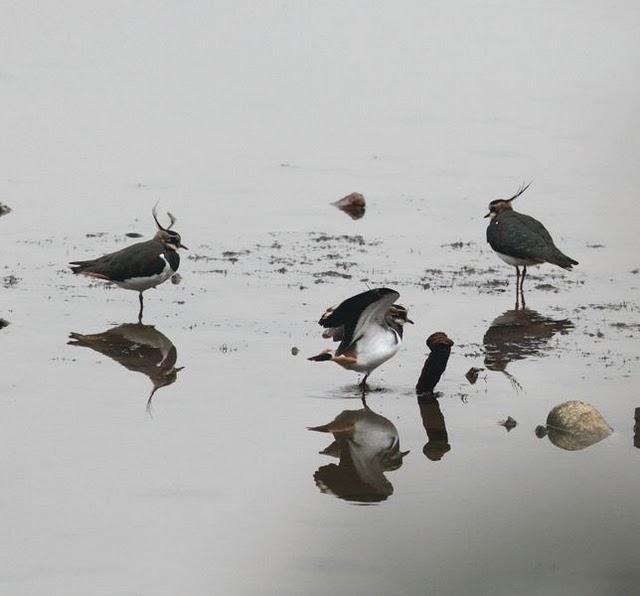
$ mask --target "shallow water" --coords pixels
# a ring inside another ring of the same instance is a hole
[[[311,5],[293,3],[84,5],[2,7],[2,176],[0,200],[13,210],[0,220],[6,247],[0,278],[2,369],[2,511],[0,594],[630,594],[639,582],[638,451],[634,444],[640,316],[637,240],[638,66],[637,7],[621,2],[615,9],[590,3],[561,6],[407,2],[402,11],[391,5],[327,2]],[[416,326],[408,326],[402,351],[372,375],[368,405],[385,433],[395,428],[404,457],[374,466],[376,447],[328,450],[332,436],[306,430],[329,422],[345,410],[361,411],[354,373],[305,358],[328,346],[315,322],[326,307],[365,289],[367,285],[396,287]],[[153,232],[150,210],[155,201],[178,217],[176,228],[191,251],[183,254],[180,284],[167,283],[145,296],[145,336],[115,340],[119,358],[74,343],[69,334],[99,334],[137,319],[137,295],[71,276],[66,262],[101,254]],[[486,205],[493,198],[508,196],[529,178],[535,181],[515,207],[544,221],[562,249],[581,263],[571,274],[548,266],[530,271],[526,310],[514,313],[513,271],[496,258],[484,242]],[[594,405],[615,433],[586,449],[568,452],[533,434],[555,405],[574,398]],[[435,402],[418,404],[414,388],[427,352],[425,338],[440,329],[456,341]],[[356,221],[329,204],[356,190],[367,197],[366,215]],[[509,433],[497,423],[510,415],[518,422]],[[474,385],[464,377],[470,367],[482,368]]]

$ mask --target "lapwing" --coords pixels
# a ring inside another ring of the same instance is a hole
[[[70,333],[69,345],[88,347],[114,360],[129,370],[142,373],[148,377],[152,384],[152,390],[147,401],[147,411],[151,413],[151,400],[158,389],[170,385],[176,381],[178,373],[184,367],[176,367],[177,355],[176,347],[170,339],[151,325],[145,325],[138,323],[125,323],[109,329],[101,333],[90,334]]]
[[[322,492],[330,492],[341,498],[352,501],[371,502],[384,500],[393,493],[393,487],[383,473],[400,468],[408,451],[401,452],[397,428],[391,421],[366,407],[359,410],[345,410],[332,421],[327,424],[308,428],[308,430],[333,434],[334,442],[324,449],[321,454],[339,458],[339,465],[331,464],[320,467],[314,475],[315,483]]]
[[[487,228],[487,241],[499,257],[508,264],[516,268],[516,296],[521,295],[524,304],[523,286],[527,271],[527,266],[549,263],[570,271],[578,262],[561,252],[556,246],[550,234],[542,223],[530,216],[514,211],[511,202],[524,193],[530,183],[517,190],[519,191],[508,199],[499,199],[491,201],[489,205],[489,212],[484,216],[492,218]],[[522,265],[522,275],[519,273]]]
[[[188,249],[181,242],[181,237],[177,232],[171,229],[175,222],[175,217],[169,213],[170,225],[166,228],[162,227],[157,218],[156,207],[151,211],[158,228],[158,230],[153,239],[137,243],[93,260],[70,262],[71,268],[74,274],[82,274],[111,282],[122,288],[139,292],[139,299],[140,307],[137,322],[142,323],[143,305],[143,292],[148,289],[153,288],[166,281],[178,270],[180,259],[178,248]]]
[[[334,354],[330,349],[308,359],[314,361],[332,361],[349,370],[366,373],[360,385],[364,396],[367,388],[366,381],[371,372],[395,355],[399,349],[403,338],[403,327],[405,323],[414,323],[408,317],[406,308],[398,304],[394,304],[399,297],[399,292],[386,288],[376,288],[349,298],[337,306],[328,309],[319,320],[319,324],[326,329],[322,336],[341,342]]]

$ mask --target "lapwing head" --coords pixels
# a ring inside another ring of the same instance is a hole
[[[399,304],[394,304],[388,309],[387,317],[391,319],[391,321],[401,326],[402,326],[406,323],[414,324],[414,322],[408,318],[408,313],[407,309],[403,306]]]
[[[171,229],[177,219],[169,212],[167,214],[170,220],[170,225],[165,229],[158,221],[156,209],[157,205],[152,209],[152,214],[158,227],[158,230],[154,238],[158,240],[167,248],[176,251],[180,248],[187,249],[187,247],[181,243],[181,238],[179,233]]]
[[[530,186],[531,182],[526,185],[523,185],[513,196],[508,199],[500,199],[494,200],[489,203],[489,212],[484,216],[485,218],[489,217],[493,219],[495,217],[501,213],[512,209],[511,202],[522,194]]]

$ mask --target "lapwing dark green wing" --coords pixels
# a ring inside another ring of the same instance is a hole
[[[156,207],[153,207],[152,213],[158,229],[153,239],[143,242],[137,243],[117,251],[92,260],[71,262],[70,266],[74,274],[81,274],[111,282],[122,288],[139,292],[139,299],[140,307],[138,317],[138,322],[142,322],[143,308],[143,292],[148,289],[153,288],[169,279],[178,269],[180,261],[178,248],[188,248],[182,244],[180,235],[175,231],[171,229],[175,222],[174,216],[169,213],[170,225],[166,228],[162,227],[157,218]]]
[[[516,297],[522,296],[524,306],[523,286],[528,266],[550,263],[570,271],[578,262],[561,252],[555,244],[550,234],[542,223],[530,216],[514,211],[511,202],[522,194],[531,185],[529,183],[508,199],[500,199],[489,202],[489,212],[484,216],[491,218],[486,234],[487,240],[491,247],[503,261],[516,268]],[[519,268],[523,266],[522,275]]]
[[[360,372],[365,374],[360,386],[364,395],[367,388],[366,381],[371,372],[396,354],[402,342],[404,323],[413,323],[408,317],[407,309],[400,305],[394,304],[400,295],[397,291],[386,288],[376,288],[349,298],[337,306],[328,309],[319,320],[319,324],[326,329],[322,336],[341,343],[333,353],[330,349],[308,359],[314,361],[332,361],[349,370]]]

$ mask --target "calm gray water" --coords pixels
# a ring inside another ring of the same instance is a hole
[[[11,324],[1,330],[0,418],[2,490],[0,593],[9,595],[552,594],[630,594],[637,591],[640,526],[637,504],[640,452],[634,445],[640,322],[638,242],[640,8],[633,2],[401,2],[324,2],[4,3],[0,8],[1,201],[14,210],[0,220],[5,246],[0,272],[0,316]],[[397,431],[404,457],[382,470],[368,446],[342,461],[323,452],[333,437],[305,430],[361,408],[353,373],[305,359],[328,346],[315,322],[324,310],[368,285],[396,287],[416,324],[407,328],[402,352],[371,376],[369,424]],[[127,346],[153,343],[142,363],[121,362],[91,348],[68,345],[69,333],[98,334],[137,318],[137,295],[71,276],[66,261],[97,256],[133,241],[125,233],[153,234],[150,209],[156,201],[179,217],[176,228],[191,251],[183,255],[180,285],[167,284],[147,294],[144,337],[129,338]],[[525,313],[514,313],[513,274],[484,243],[486,205],[534,179],[515,207],[545,221],[561,248],[581,263],[572,274],[547,266],[531,272]],[[574,398],[593,404],[615,431],[609,438],[582,450],[568,451],[533,433],[554,406]],[[431,332],[443,330],[456,342],[435,403],[418,405],[414,390]],[[328,204],[355,190],[367,196],[367,214],[356,222]],[[464,377],[471,366],[484,368],[473,386]],[[509,415],[519,423],[510,433],[497,424]]]

